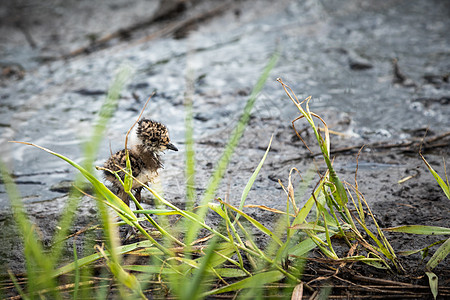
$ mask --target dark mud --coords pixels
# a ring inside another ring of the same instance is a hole
[[[445,174],[441,157],[449,158],[450,138],[442,135],[450,130],[450,85],[449,81],[450,59],[450,5],[445,1],[373,3],[369,1],[181,1],[164,1],[164,7],[149,1],[128,1],[100,2],[88,8],[76,1],[54,2],[54,6],[12,1],[2,2],[0,13],[0,65],[0,151],[2,159],[11,169],[32,220],[38,225],[45,244],[50,245],[59,214],[67,200],[67,182],[74,180],[75,172],[61,161],[33,148],[6,143],[10,140],[31,141],[81,162],[81,145],[88,137],[97,112],[119,67],[125,64],[131,66],[135,73],[122,92],[118,109],[110,125],[96,163],[101,164],[111,151],[122,147],[125,133],[136,117],[148,95],[156,88],[157,92],[146,112],[146,116],[162,121],[168,126],[173,141],[181,151],[165,154],[165,168],[160,174],[165,197],[177,205],[184,207],[184,98],[187,77],[194,82],[194,120],[198,195],[202,194],[211,173],[257,79],[272,53],[279,48],[282,56],[257,101],[248,126],[233,158],[217,195],[237,205],[245,184],[264,153],[272,133],[274,138],[270,154],[247,200],[248,204],[260,204],[279,209],[285,209],[286,196],[278,183],[279,178],[286,185],[290,169],[295,167],[304,175],[309,168],[325,170],[319,156],[312,156],[295,134],[290,123],[298,114],[275,79],[280,76],[302,99],[312,94],[311,109],[326,120],[331,129],[345,134],[331,137],[336,170],[342,179],[354,184],[357,152],[362,145],[366,145],[359,158],[358,184],[382,227],[416,224],[450,227],[450,204],[418,155],[423,136],[434,141],[423,145],[425,156],[440,174]],[[343,279],[363,284],[362,276],[379,278],[427,286],[423,263],[419,254],[402,258],[407,275],[382,274],[369,267],[357,265],[340,273]],[[3,227],[0,263],[17,272],[23,270],[22,249],[16,235],[4,187],[0,185],[0,223]],[[388,237],[396,251],[419,249],[436,241],[441,237],[417,236],[388,233]],[[72,233],[96,222],[95,205],[91,199],[83,198]],[[450,285],[449,257],[435,269],[442,287]],[[358,295],[348,282],[330,278],[335,286],[343,285],[342,292],[336,287],[336,295]],[[254,209],[248,212],[257,219],[272,223],[276,217],[271,213]],[[305,278],[315,274],[330,276],[320,263],[310,265]],[[310,146],[315,143],[306,130],[300,134]],[[295,127],[300,131],[307,126],[299,120]],[[144,194],[148,207],[152,204],[151,196]],[[420,297],[430,298],[429,291],[421,291]],[[402,183],[397,182],[409,176],[413,177]],[[70,238],[67,253],[72,252]]]

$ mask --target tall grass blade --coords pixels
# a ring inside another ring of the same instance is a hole
[[[207,272],[210,267],[210,263],[215,255],[214,253],[217,244],[216,239],[213,239],[208,246],[206,250],[205,256],[201,258],[201,262],[198,269],[195,270],[192,280],[184,280],[183,282],[185,286],[183,289],[180,299],[183,300],[191,300],[198,299],[202,298],[201,294],[206,287],[204,283],[202,283],[207,276]]]
[[[310,212],[315,202],[321,192],[324,182],[324,180],[322,179],[316,189],[311,196],[297,214],[294,220],[292,221],[291,226],[292,227],[296,226],[305,222],[306,218]],[[294,232],[290,231],[292,232],[289,232],[289,237],[291,237]]]
[[[416,225],[407,225],[403,226],[400,226],[396,227],[386,228],[382,229],[385,231],[396,232],[408,233],[412,234],[433,235],[445,235],[450,234],[450,228],[440,227],[436,226]]]
[[[235,291],[243,289],[251,288],[265,285],[266,284],[278,281],[285,277],[281,272],[277,271],[269,271],[267,272],[259,273],[252,276],[239,281],[220,288],[215,289],[205,292],[202,296],[206,297],[206,296],[219,294],[229,292]]]
[[[443,245],[440,246],[433,255],[428,262],[426,266],[430,269],[433,269],[450,254],[450,238],[446,240]]]
[[[41,276],[42,273],[47,274],[51,273],[53,271],[54,267],[52,260],[46,256],[43,246],[34,229],[34,225],[30,222],[25,213],[25,209],[18,191],[9,172],[1,159],[0,162],[0,170],[5,189],[10,199],[12,212],[16,223],[17,223],[20,236],[23,240],[28,279],[28,283],[27,290],[31,297],[37,292],[42,289],[47,289],[54,290],[56,283],[54,279],[48,276]],[[60,298],[60,295],[53,293],[53,297]]]
[[[76,261],[70,263],[59,268],[53,272],[51,276],[55,277],[61,275],[66,274],[75,270],[77,266],[81,268],[82,267],[94,262],[104,257],[104,255],[109,256],[110,254],[108,250],[105,250],[103,255],[99,253],[96,253],[80,258]],[[151,247],[153,244],[149,241],[144,241],[136,243],[122,246],[116,249],[117,255],[129,253],[136,250],[143,248],[148,248],[149,254],[156,255],[160,255],[163,253],[159,250]]]
[[[114,274],[114,275],[118,282],[119,282],[125,286],[133,291],[143,299],[146,299],[141,289],[140,284],[134,275],[130,273],[125,271],[119,263],[111,261],[107,263],[109,267],[112,274]]]
[[[8,271],[8,275],[9,273],[10,278],[13,283],[14,286],[22,299],[26,300],[30,299],[24,292],[20,285],[19,284],[16,277],[15,276],[9,269]]]
[[[100,109],[99,114],[95,123],[93,132],[89,140],[84,143],[83,148],[84,159],[82,165],[87,171],[92,172],[92,166],[103,138],[106,127],[113,114],[116,110],[119,96],[124,85],[131,75],[131,69],[127,67],[122,67],[115,78],[109,90],[106,98]],[[61,215],[57,228],[59,228],[53,238],[52,259],[57,263],[62,254],[62,248],[65,243],[57,243],[67,235],[74,218],[78,204],[82,196],[80,192],[75,189],[72,189],[66,204]],[[83,176],[78,175],[75,180],[74,186],[83,186]]]
[[[434,273],[430,272],[426,272],[426,276],[427,275],[429,279],[429,283],[431,291],[433,295],[434,299],[437,299],[438,293],[438,278]]]
[[[77,263],[78,261],[78,257],[77,250],[75,242],[73,244],[74,263],[75,272],[74,277],[75,275],[74,284],[73,298],[74,300],[78,299],[78,295],[80,276],[80,271],[79,267]]]
[[[239,206],[239,210],[242,210],[244,206],[246,198],[247,198],[248,194],[254,183],[265,161],[267,156],[270,149],[273,138],[273,135],[272,135],[265,153],[263,157],[255,170],[246,185],[241,196],[240,204]],[[235,222],[239,219],[240,215],[238,215],[236,220]]]
[[[122,200],[109,190],[106,186],[80,165],[68,158],[62,155],[40,146],[31,143],[23,142],[15,142],[36,147],[62,159],[67,162],[74,167],[79,170],[82,175],[91,182],[97,192],[106,199],[113,205],[120,209],[120,215],[124,221],[131,225],[130,221],[136,221],[137,219],[133,212]]]
[[[257,98],[257,97],[263,88],[268,78],[271,71],[275,66],[280,55],[279,52],[275,52],[272,56],[253,89],[244,109],[244,111],[238,123],[232,133],[222,155],[217,164],[201,201],[201,207],[198,214],[202,220],[207,213],[207,208],[206,204],[214,198],[217,189],[224,175],[232,155],[242,136],[250,118],[251,111]],[[195,238],[199,229],[199,225],[193,225],[188,232],[187,239],[187,243],[192,242]]]
[[[244,111],[237,125],[233,131],[222,155],[215,169],[202,201],[202,204],[209,202],[214,196],[219,184],[222,179],[235,148],[241,138],[250,118],[251,111],[258,96],[265,84],[271,71],[275,66],[279,57],[279,53],[275,52],[272,56],[253,89],[244,109]]]
[[[310,96],[305,100],[306,104],[306,110],[302,108],[302,103],[300,103],[291,88],[282,82],[281,77],[276,80],[281,84],[285,91],[287,95],[291,100],[297,107],[301,115],[297,120],[303,117],[307,120],[313,130],[322,153],[326,164],[329,171],[329,178],[335,187],[333,191],[333,195],[340,206],[344,206],[348,202],[348,198],[344,187],[342,183],[339,179],[332,165],[329,154],[330,152],[330,140],[329,136],[328,127],[324,120],[319,116],[311,112],[309,108],[309,102],[311,98]],[[323,123],[325,130],[325,139],[321,136],[314,122],[313,117],[317,118]],[[294,119],[293,123],[296,121]]]
[[[185,172],[186,182],[186,210],[191,211],[195,204],[195,161],[194,138],[193,113],[193,102],[194,80],[194,75],[192,70],[188,69],[187,71],[186,78],[185,105],[185,142],[186,168]]]
[[[279,237],[258,221],[242,211],[224,202],[219,199],[218,200],[218,201],[227,207],[236,212],[240,215],[244,217],[246,219],[253,225],[262,232],[269,236],[281,246],[283,244]]]
[[[297,256],[301,257],[306,255],[306,254],[312,250],[317,247],[317,245],[314,240],[310,237],[307,238],[301,242],[291,247],[288,251],[290,255]],[[319,234],[315,235],[315,240],[321,240],[322,242],[326,240],[326,233],[321,233],[323,234]]]
[[[444,192],[447,198],[450,199],[450,186],[447,179],[447,184],[438,174],[426,160],[422,154],[420,153],[419,153],[422,159],[433,176],[438,183],[441,188]]]

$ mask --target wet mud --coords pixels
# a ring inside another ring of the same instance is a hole
[[[274,51],[280,51],[280,58],[254,108],[248,125],[216,195],[237,205],[244,187],[262,157],[272,134],[274,138],[270,153],[248,197],[247,204],[258,204],[285,210],[286,196],[277,180],[286,185],[291,168],[297,168],[303,176],[309,169],[323,171],[325,167],[317,153],[311,133],[301,119],[294,124],[313,153],[309,152],[298,138],[290,123],[299,115],[275,78],[280,77],[302,98],[312,95],[311,109],[325,119],[329,127],[340,134],[331,136],[336,170],[341,179],[354,184],[358,150],[364,145],[358,160],[357,183],[382,227],[417,224],[450,227],[450,204],[418,155],[421,148],[427,159],[439,174],[444,175],[443,157],[448,160],[450,149],[450,85],[449,81],[450,57],[449,19],[450,5],[445,1],[375,3],[371,1],[168,1],[164,6],[139,0],[132,4],[118,0],[86,8],[74,1],[46,6],[25,2],[7,1],[2,3],[0,13],[0,151],[2,159],[10,168],[31,219],[37,224],[44,243],[50,245],[59,215],[67,200],[67,192],[77,173],[62,161],[34,148],[8,143],[12,140],[34,142],[78,161],[82,160],[82,144],[89,136],[96,115],[118,69],[125,64],[135,71],[121,94],[117,110],[108,128],[96,164],[101,165],[111,152],[123,147],[125,133],[132,124],[150,93],[157,90],[144,115],[165,123],[179,152],[165,154],[161,182],[166,198],[180,207],[185,206],[184,149],[184,95],[189,86],[186,82],[193,82],[197,193],[200,197],[231,133],[241,114],[254,84]],[[4,187],[0,185],[0,223],[3,227],[0,263],[17,272],[24,269],[21,244],[18,240]],[[408,275],[398,279],[392,274],[378,274],[374,277],[428,286],[420,254],[401,258]],[[420,249],[443,237],[388,233],[387,237],[396,251]],[[81,202],[72,233],[98,222],[94,200],[85,197]],[[450,285],[450,262],[448,258],[435,269],[443,287]],[[277,218],[273,213],[249,208],[248,213],[269,225]],[[357,266],[342,276],[369,276],[373,268]],[[152,207],[151,195],[144,193],[146,207]],[[320,265],[311,265],[310,274],[319,273]],[[303,202],[312,190],[307,189],[298,199]],[[67,255],[71,254],[72,240],[68,239]],[[310,189],[318,179],[316,175],[311,180]],[[298,177],[293,185],[301,186]],[[335,279],[335,286],[343,282]]]

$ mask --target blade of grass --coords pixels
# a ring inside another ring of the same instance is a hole
[[[96,253],[86,256],[61,267],[56,270],[52,273],[51,277],[56,277],[61,275],[66,274],[75,270],[76,266],[80,267],[80,268],[96,261],[104,257],[100,253],[96,252]],[[135,250],[143,248],[150,249],[153,244],[148,240],[136,243],[122,246],[116,249],[118,254],[124,254],[129,253]],[[157,255],[163,253],[153,247],[155,252],[152,254]],[[108,249],[103,252],[108,256],[110,255]]]
[[[201,284],[204,280],[210,263],[214,256],[214,252],[217,244],[214,238],[207,247],[205,256],[201,260],[199,267],[194,273],[192,280],[183,280],[184,286],[180,299],[184,300],[199,299],[201,298],[201,294],[205,288],[207,287]]]
[[[54,267],[52,260],[46,256],[43,246],[39,238],[34,229],[34,226],[27,217],[25,213],[25,209],[16,186],[6,167],[0,159],[0,169],[2,180],[11,203],[11,207],[14,219],[18,226],[19,234],[23,241],[24,245],[24,253],[26,262],[28,281],[27,291],[31,295],[42,289],[53,289],[56,287],[56,283],[54,279],[46,276],[40,276],[41,272],[50,273],[53,271]],[[60,295],[55,292],[51,295],[59,299]]]
[[[277,50],[272,56],[253,89],[244,109],[244,111],[238,123],[232,133],[226,146],[224,151],[215,168],[200,204],[201,207],[198,213],[201,219],[203,219],[207,212],[207,208],[206,204],[214,198],[217,189],[224,175],[232,155],[242,136],[250,118],[251,111],[258,96],[265,84],[271,71],[276,64],[280,55]],[[191,243],[196,237],[200,227],[198,225],[192,224],[193,225],[187,233],[187,244]]]
[[[122,67],[119,70],[117,75],[108,91],[108,94],[99,111],[92,135],[88,141],[84,143],[83,148],[84,159],[81,165],[88,171],[92,173],[92,165],[96,157],[100,145],[103,139],[106,127],[113,114],[116,110],[119,96],[124,85],[131,75],[131,69],[128,67]],[[61,215],[57,228],[59,228],[53,238],[53,244],[51,256],[55,263],[57,263],[61,257],[64,244],[56,242],[61,240],[66,236],[75,216],[77,207],[82,195],[76,190],[72,189],[66,204]],[[83,178],[82,176],[78,175],[74,182],[74,186],[82,186]]]
[[[284,276],[281,272],[277,271],[269,271],[267,272],[259,273],[252,276],[223,287],[211,290],[206,292],[202,294],[203,297],[229,292],[235,291],[243,289],[250,288],[257,286],[262,286],[262,285],[278,281],[284,278]]]
[[[74,282],[75,280],[73,294],[73,299],[78,299],[78,294],[80,275],[80,270],[78,264],[77,265],[78,257],[77,250],[75,241],[74,239],[73,246],[74,264],[75,273],[74,275],[75,277]]]
[[[438,183],[441,188],[448,199],[450,199],[450,186],[447,178],[447,184],[438,174],[427,161],[421,153],[419,153],[422,159],[433,176]],[[444,161],[444,165],[445,167],[445,163]]]
[[[28,145],[38,148],[47,152],[62,159],[80,171],[83,176],[91,182],[97,192],[106,199],[113,205],[119,209],[121,218],[131,226],[130,220],[136,221],[137,219],[130,208],[118,197],[113,193],[101,182],[96,178],[89,172],[80,165],[76,163],[68,158],[62,155],[40,146],[31,143],[25,142],[11,141],[17,143]]]
[[[13,284],[19,294],[21,298],[22,299],[26,300],[30,299],[24,292],[20,285],[19,284],[16,277],[15,276],[10,269],[9,271],[8,269],[8,273]]]
[[[449,238],[439,247],[433,255],[428,262],[426,266],[430,269],[432,269],[434,268],[449,255],[450,251],[450,238]]]
[[[248,215],[242,211],[227,203],[226,203],[219,199],[217,199],[218,201],[232,210],[236,212],[240,215],[242,216],[255,226],[258,229],[270,237],[275,241],[281,246],[283,244],[279,237],[277,236],[267,228],[255,219]]]
[[[432,235],[445,235],[450,234],[450,228],[434,226],[418,225],[404,225],[406,226],[402,226],[387,228],[382,229],[385,231],[396,232],[400,232],[413,234]]]
[[[185,78],[186,84],[186,89],[184,98],[185,106],[185,151],[186,167],[185,171],[186,183],[186,197],[187,201],[186,206],[186,210],[191,211],[195,204],[195,161],[194,138],[193,113],[193,104],[194,82],[194,71],[191,69],[187,69]]]
[[[269,144],[263,157],[255,170],[246,185],[242,193],[239,208],[239,210],[242,210],[244,206],[246,198],[247,198],[248,194],[254,183],[265,161],[267,156],[270,149],[273,138],[273,134],[270,139]],[[236,220],[238,220],[240,216],[241,215],[237,215]]]
[[[108,258],[115,258],[111,255],[107,256],[102,247],[96,245],[96,248],[106,261],[106,263],[109,269],[114,276],[117,281],[131,290],[136,294],[134,295],[139,295],[141,299],[146,299],[142,291],[140,284],[134,275],[125,271],[119,261],[113,261]],[[127,293],[123,290],[121,284],[118,287],[122,298],[129,298]]]
[[[180,215],[180,213],[176,211],[172,210],[158,209],[152,209],[150,210],[134,210],[133,212],[136,214],[146,214],[163,215]]]
[[[297,107],[301,114],[308,122],[313,130],[324,158],[326,164],[329,171],[329,176],[330,180],[335,187],[333,194],[336,199],[341,206],[344,206],[348,201],[347,195],[344,187],[342,183],[339,179],[333,167],[329,156],[330,150],[330,141],[329,136],[328,127],[324,120],[319,116],[311,112],[309,108],[309,102],[311,98],[310,96],[305,100],[306,104],[306,110],[301,106],[303,102],[300,103],[291,88],[282,82],[281,78],[276,79],[282,86],[288,96]],[[317,118],[323,123],[325,130],[325,139],[321,136],[314,122],[313,117]]]
[[[228,212],[229,210],[225,207],[224,211],[225,217],[224,219],[227,227],[227,231],[232,245],[233,246],[239,261],[239,267],[244,270],[244,262],[241,254],[239,250],[234,242],[234,236],[238,242],[241,246],[244,246],[244,243],[241,238],[235,227],[236,221],[233,223],[231,223],[230,215]]]
[[[422,258],[425,258],[427,255],[429,251],[429,249],[437,245],[444,243],[447,240],[440,240],[425,247],[420,249],[405,251],[399,251],[398,253],[401,255],[406,256],[422,252]]]
[[[438,278],[434,273],[430,272],[425,272],[429,279],[429,283],[431,291],[433,295],[434,299],[437,299],[438,291]]]
[[[301,242],[289,248],[288,253],[293,256],[298,256],[300,257],[305,255],[312,250],[317,246],[313,239],[309,237],[307,238]],[[316,239],[320,239],[322,241],[326,240],[326,236],[325,233],[321,233],[323,234],[314,235]]]
[[[217,244],[215,248],[215,254],[212,258],[209,263],[210,267],[217,267],[221,265],[226,261],[228,261],[232,260],[231,258],[234,254],[236,252],[236,248],[230,243],[220,243],[220,245],[217,241]]]
[[[297,214],[295,218],[292,222],[290,227],[294,227],[295,226],[304,223],[307,216],[310,212],[315,202],[315,199],[317,199],[324,183],[324,179],[321,179],[316,189],[311,196]],[[291,237],[292,236],[294,232],[290,232],[289,237]]]

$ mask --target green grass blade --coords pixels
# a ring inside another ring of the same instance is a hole
[[[78,299],[79,282],[80,278],[80,270],[78,264],[77,265],[78,260],[78,256],[77,251],[76,244],[74,241],[73,246],[74,263],[75,275],[74,273],[75,278],[73,295],[73,299]]]
[[[421,157],[429,170],[432,174],[435,179],[444,192],[447,198],[450,199],[450,185],[444,181],[432,167],[426,160],[422,154],[420,154]]]
[[[221,265],[226,261],[230,261],[232,256],[236,251],[235,247],[230,243],[220,243],[219,245],[218,243],[214,250],[216,254],[211,258],[209,262],[209,266],[215,268]]]
[[[99,253],[95,253],[88,256],[86,256],[59,268],[53,272],[52,277],[56,277],[74,271],[77,266],[81,268],[82,267],[94,262],[104,257]],[[125,254],[135,250],[143,248],[148,250],[148,252],[153,251],[152,254],[155,255],[159,255],[163,253],[156,248],[152,248],[153,243],[149,241],[140,242],[122,246],[116,249],[117,254]],[[109,251],[105,249],[104,253],[108,256],[110,255]]]
[[[295,218],[291,224],[291,227],[294,227],[300,224],[304,223],[306,218],[310,212],[315,202],[315,199],[318,199],[324,183],[324,180],[322,179],[314,192],[301,209],[300,209]],[[289,237],[293,236],[294,231],[290,231],[289,233]]]
[[[405,251],[399,251],[398,253],[403,256],[406,256],[422,252],[422,256],[424,259],[427,255],[429,251],[429,249],[437,245],[444,243],[447,240],[440,240],[425,247],[420,249]]]
[[[450,251],[450,238],[449,238],[439,247],[433,255],[428,262],[426,266],[431,269],[435,268],[435,267],[449,255]]]
[[[247,214],[231,205],[220,200],[217,201],[221,202],[221,203],[245,218],[246,219],[254,226],[258,229],[264,233],[269,236],[281,246],[283,244],[279,237],[277,236],[271,231],[270,230],[255,219],[248,215]]]
[[[193,104],[194,82],[194,77],[193,70],[188,69],[186,75],[186,90],[184,99],[185,105],[185,149],[186,167],[185,171],[186,185],[186,197],[187,201],[186,206],[186,210],[190,211],[194,208],[196,195],[195,190],[195,161],[194,138],[193,113]]]
[[[251,112],[258,95],[262,90],[268,78],[271,71],[275,66],[280,55],[278,51],[272,55],[272,56],[253,89],[244,109],[243,113],[238,123],[232,133],[226,146],[224,151],[215,168],[200,204],[201,208],[198,213],[201,219],[203,219],[207,212],[207,208],[206,204],[214,198],[217,189],[226,171],[228,165],[231,159],[231,157],[242,136],[250,118]],[[193,241],[197,235],[199,229],[198,225],[193,224],[187,234],[187,244]]]
[[[291,228],[291,229],[300,230],[309,230],[321,232],[325,232],[325,227],[315,224],[305,223],[303,224],[299,224],[292,227]]]
[[[126,270],[136,272],[152,274],[168,275],[172,275],[178,272],[175,271],[175,270],[157,265],[153,265],[149,264],[147,265],[123,265],[122,267]]]
[[[279,58],[279,54],[277,51],[271,58],[257,82],[247,102],[242,115],[227,144],[223,154],[218,163],[207,188],[203,199],[202,204],[209,202],[214,196],[220,182],[226,170],[228,164],[236,146],[241,138],[250,118],[251,111],[258,96],[265,84],[271,71],[275,66]]]
[[[80,165],[76,163],[68,158],[62,155],[50,150],[35,144],[24,142],[15,142],[36,147],[62,159],[74,167],[79,170],[82,175],[91,182],[97,192],[106,199],[113,205],[118,208],[121,213],[119,214],[125,222],[129,223],[130,220],[134,221],[138,220],[131,209],[119,198],[113,193],[101,182],[97,179],[89,172]]]
[[[237,249],[237,244],[233,241],[236,239],[238,244],[239,244],[243,247],[245,247],[244,243],[241,238],[240,235],[235,226],[236,222],[232,223],[230,217],[229,210],[225,208],[224,212],[225,214],[225,220],[227,228],[227,230],[231,243],[230,242],[231,245],[234,249],[239,261],[238,265],[241,269],[246,271],[244,267],[244,261],[242,256],[238,248]]]
[[[10,278],[13,283],[14,286],[21,297],[21,299],[27,300],[30,299],[24,292],[20,285],[19,284],[16,277],[15,276],[9,269],[8,271],[8,275],[9,273]]]
[[[263,157],[256,168],[252,175],[248,181],[242,193],[241,197],[241,201],[239,205],[239,209],[242,210],[242,208],[244,208],[245,201],[250,190],[255,182],[257,176],[267,158],[267,154],[269,154],[270,146],[272,145],[273,135],[270,139],[269,144]],[[236,217],[239,218],[239,216]]]
[[[108,263],[111,272],[115,277],[118,281],[128,288],[133,291],[143,299],[146,299],[141,289],[140,283],[139,282],[134,275],[124,270],[120,264],[116,262],[110,261]]]
[[[89,172],[93,171],[88,169],[88,167],[92,167],[98,150],[102,142],[105,131],[109,121],[116,110],[119,97],[122,90],[125,84],[131,76],[132,72],[131,68],[123,65],[120,69],[111,86],[108,91],[108,95],[101,108],[93,130],[92,136],[88,142],[84,144],[84,154],[86,158],[83,164]]]
[[[330,150],[330,141],[327,127],[324,122],[325,130],[325,139],[321,136],[314,122],[314,117],[320,118],[321,121],[323,121],[320,117],[310,111],[308,103],[311,97],[307,98],[306,105],[306,110],[302,108],[301,103],[295,100],[297,98],[293,92],[288,86],[284,84],[280,78],[276,79],[283,87],[285,91],[288,96],[297,107],[302,116],[307,120],[313,130],[318,144],[321,150],[324,159],[326,164],[329,171],[329,178],[335,187],[333,191],[333,195],[338,203],[342,206],[347,205],[348,199],[344,186],[338,177],[332,165],[329,154]]]
[[[431,291],[433,295],[434,299],[437,299],[438,291],[438,278],[434,273],[430,272],[425,272],[429,279],[429,283]]]
[[[128,149],[125,149],[126,157],[126,170],[124,179],[123,184],[124,191],[127,193],[130,193],[132,186],[133,181],[131,165],[131,161],[130,161]]]
[[[306,255],[306,254],[312,250],[317,247],[317,245],[311,237],[307,238],[301,242],[289,248],[288,251],[289,255],[297,256],[301,257]],[[315,235],[315,238],[324,241],[326,240],[326,236],[324,232],[321,234]]]
[[[213,211],[215,212],[221,217],[225,220],[227,220],[227,216],[221,205],[219,203],[215,203],[212,202],[208,203],[208,207]]]
[[[146,214],[163,215],[180,215],[180,213],[176,211],[172,210],[158,209],[152,209],[150,210],[134,210],[133,212],[136,214]]]
[[[426,235],[446,235],[450,234],[450,228],[440,227],[436,226],[416,225],[407,225],[403,226],[399,226],[397,227],[385,228],[383,229],[384,231],[397,232]]]
[[[249,277],[239,281],[220,288],[211,290],[203,294],[204,297],[211,295],[213,295],[245,289],[250,288],[261,286],[270,283],[278,281],[286,277],[281,272],[277,271],[269,271],[267,272],[259,273],[251,277]]]
[[[385,262],[380,259],[373,260],[371,259],[362,259],[358,260],[372,267],[379,269],[385,270],[389,270],[390,269],[386,266]]]
[[[198,269],[195,270],[192,280],[186,280],[182,282],[186,285],[184,286],[180,299],[183,300],[189,300],[200,299],[202,291],[206,288],[202,283],[207,275],[207,272],[210,267],[210,263],[215,255],[214,254],[215,249],[217,244],[215,239],[213,239],[208,246],[206,250],[205,256],[201,258],[201,262]]]
[[[28,292],[32,294],[42,289],[54,290],[56,283],[53,278],[39,275],[43,272],[46,273],[52,273],[54,269],[53,261],[45,255],[45,252],[39,238],[34,229],[34,226],[27,217],[25,213],[25,209],[16,186],[6,167],[0,159],[0,171],[2,180],[11,203],[11,207],[14,219],[18,226],[19,232],[24,244],[24,253],[26,261],[28,280]],[[61,298],[56,292],[51,295],[54,297]]]
[[[233,268],[215,268],[215,271],[223,277],[228,278],[226,277],[231,278],[244,277],[248,275],[248,271],[247,273],[242,270]]]
[[[273,134],[270,139],[269,144],[263,157],[255,170],[246,185],[241,196],[240,204],[239,206],[239,210],[242,210],[244,206],[246,198],[247,198],[248,194],[254,183],[265,161],[270,149],[273,138]],[[238,214],[237,219],[238,220],[239,219],[239,215]]]
[[[94,125],[92,135],[88,141],[83,144],[83,151],[84,157],[82,165],[87,171],[92,172],[92,165],[97,156],[98,150],[103,139],[104,133],[108,122],[117,108],[118,99],[123,86],[130,76],[131,72],[131,68],[122,67],[119,71],[108,91],[108,94],[100,109]],[[61,258],[64,243],[56,243],[66,237],[75,215],[77,207],[82,195],[77,189],[72,189],[66,204],[62,212],[57,228],[59,228],[53,238],[53,244],[51,257],[56,263]],[[82,176],[78,175],[75,180],[74,185],[77,186],[82,186],[84,181]]]

